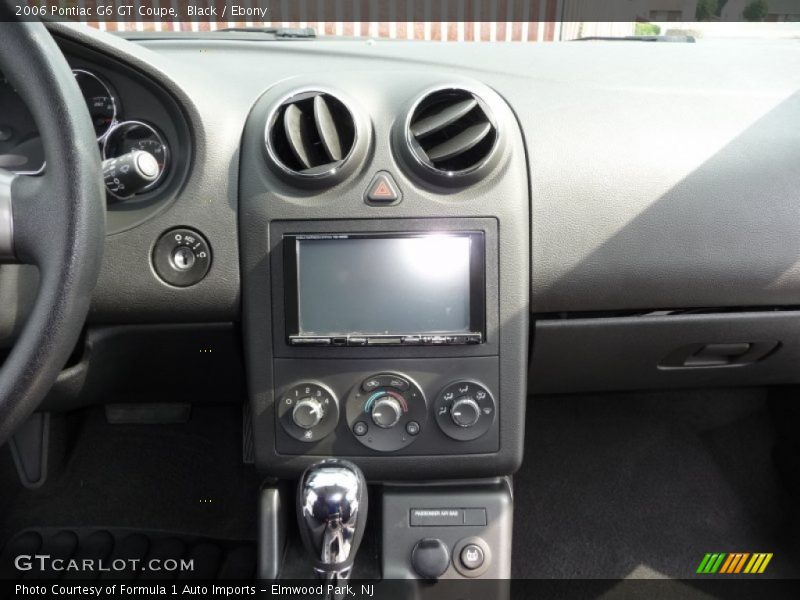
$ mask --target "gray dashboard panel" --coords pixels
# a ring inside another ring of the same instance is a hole
[[[800,184],[800,46],[791,42],[667,44],[585,43],[525,45],[484,43],[480,45],[354,41],[273,43],[256,41],[167,40],[133,43],[80,25],[49,24],[56,36],[89,46],[129,65],[171,92],[185,109],[196,151],[189,179],[172,204],[145,224],[107,238],[103,270],[89,321],[119,323],[236,320],[240,311],[237,206],[240,139],[248,113],[265,90],[287,78],[323,72],[371,79],[364,81],[366,98],[391,81],[401,86],[419,75],[449,80],[465,75],[492,87],[507,101],[520,122],[530,185],[530,308],[535,313],[662,308],[779,305],[797,305],[800,298],[800,213],[796,206]],[[155,277],[148,261],[153,242],[161,232],[178,225],[195,226],[208,236],[215,253],[211,276],[200,286],[182,290],[166,286]],[[594,320],[584,319],[563,324],[545,323],[535,345],[549,354],[563,334],[593,325]],[[727,373],[713,378],[716,385],[723,381],[787,381],[789,372],[773,377],[784,365],[752,378]],[[549,363],[540,351],[533,356],[535,379],[540,380]],[[724,332],[733,314],[709,322],[710,331]],[[614,328],[604,329],[584,339],[603,340]],[[314,216],[313,207],[298,205],[298,215]],[[552,372],[541,389],[556,389]],[[676,327],[684,317],[672,317],[663,327]],[[649,325],[635,320],[629,327],[649,331]],[[618,379],[613,388],[642,384]],[[528,278],[528,266],[519,264],[519,277]]]
[[[528,88],[530,100],[519,113],[528,140],[532,181],[532,309],[537,312],[651,308],[781,305],[796,305],[800,300],[800,213],[796,205],[800,199],[800,134],[800,47],[795,43],[701,43],[628,48],[623,44],[588,44],[587,48],[560,47],[542,55],[537,72],[548,80]],[[520,107],[519,90],[509,90],[509,102]],[[593,62],[584,54],[595,51]]]
[[[265,89],[283,78],[318,72],[361,75],[366,95],[399,79],[425,73],[446,76],[468,75],[499,91],[518,116],[526,142],[531,185],[532,311],[540,312],[638,308],[794,304],[800,300],[800,215],[794,205],[800,188],[800,138],[796,125],[800,117],[800,48],[793,42],[666,44],[591,43],[458,45],[419,42],[325,41],[278,43],[253,41],[163,40],[135,44],[76,26],[54,24],[54,31],[91,43],[164,80],[186,105],[194,128],[197,158],[188,187],[164,216],[107,244],[108,260],[95,303],[95,318],[111,316],[120,297],[136,298],[136,318],[178,317],[177,292],[165,289],[151,276],[141,252],[158,230],[180,223],[197,225],[221,251],[209,282],[179,295],[192,298],[190,305],[232,315],[235,290],[234,248],[214,242],[218,236],[234,235],[236,141],[250,107]]]
[[[525,45],[481,43],[480,47],[430,43],[317,42],[270,47],[270,54],[280,58],[269,66],[271,74],[303,73],[315,61],[330,69],[391,69],[400,64],[410,69],[469,74],[491,86],[507,100],[521,122],[530,168],[532,261],[531,307],[534,312],[577,311],[610,309],[797,304],[800,299],[800,215],[796,207],[800,185],[800,94],[800,46],[788,40],[741,43],[702,41],[694,45],[599,42]],[[193,51],[182,42],[162,42],[156,47],[185,57]],[[238,44],[243,57],[259,55],[259,44]],[[205,58],[220,68],[227,59],[226,53],[212,53]]]

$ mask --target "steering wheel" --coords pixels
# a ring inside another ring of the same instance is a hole
[[[0,0],[0,69],[31,111],[42,138],[46,162],[45,174],[38,176],[23,176],[0,170],[0,262],[37,265],[39,272],[38,294],[25,324],[0,370],[0,446],[4,443],[41,403],[68,359],[81,332],[99,272],[104,238],[105,200],[100,161],[95,135],[85,102],[70,68],[57,45],[41,23],[11,21],[5,0]]]

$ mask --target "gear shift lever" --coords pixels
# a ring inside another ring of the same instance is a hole
[[[355,556],[364,534],[366,523],[368,503],[366,482],[362,472],[356,465],[348,461],[337,459],[329,459],[308,467],[300,479],[298,494],[298,521],[302,539],[313,560],[313,567],[317,576],[334,584],[346,582],[350,575]]]

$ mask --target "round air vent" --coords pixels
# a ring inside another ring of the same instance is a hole
[[[354,156],[359,145],[359,128],[352,112],[344,102],[330,93],[319,91],[305,91],[293,95],[280,102],[272,111],[268,120],[265,133],[266,146],[271,164],[278,173],[296,182],[316,183],[332,183],[342,180],[355,164]]]
[[[422,97],[412,109],[406,123],[405,141],[412,158],[422,175],[432,176],[440,182],[447,181],[462,183],[473,183],[491,163],[498,141],[497,125],[487,105],[480,97],[468,90],[459,88],[447,88],[435,91]]]

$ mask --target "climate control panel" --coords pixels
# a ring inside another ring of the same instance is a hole
[[[394,373],[379,373],[366,378],[362,383],[354,388],[347,401],[346,414],[348,426],[360,443],[369,448],[384,452],[396,451],[414,442],[426,424],[428,413],[425,397],[418,385],[406,376]]]
[[[497,390],[498,384],[496,369],[487,367],[488,360],[475,358],[475,363],[481,365],[470,378],[464,377],[443,368],[441,373],[435,371],[436,361],[413,361],[417,369],[349,372],[335,369],[335,361],[307,361],[315,367],[296,374],[314,373],[314,377],[290,380],[277,390],[275,401],[278,432],[275,449],[286,454],[354,456],[391,453],[421,455],[495,452],[499,446]],[[297,367],[298,361],[287,361],[287,366]],[[293,373],[280,371],[288,379]],[[425,371],[418,370],[423,364],[427,367]]]

